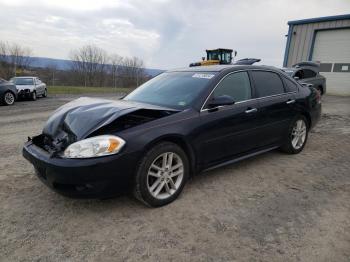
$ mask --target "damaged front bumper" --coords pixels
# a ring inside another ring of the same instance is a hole
[[[32,94],[33,93],[29,90],[31,89],[23,89],[19,91],[18,94],[18,98],[23,98],[21,99],[26,98],[31,98]]]
[[[86,198],[101,198],[116,195],[128,190],[130,187],[135,170],[135,163],[137,160],[136,154],[122,154],[86,159],[67,159],[58,157],[54,157],[48,152],[33,143],[33,141],[29,141],[24,145],[23,152],[23,156],[34,166],[36,174],[43,183],[58,193],[69,197]]]

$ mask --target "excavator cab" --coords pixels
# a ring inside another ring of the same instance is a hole
[[[195,66],[218,65],[216,64],[231,64],[233,59],[233,50],[231,49],[227,49],[220,48],[216,49],[206,50],[207,56],[205,61],[205,57],[202,58],[203,61],[190,64],[190,67]],[[238,51],[234,51],[234,56],[236,56]]]
[[[231,64],[233,56],[232,58],[233,49],[226,49],[218,48],[220,49],[206,50],[207,56],[207,61],[216,61],[216,63],[221,64]]]

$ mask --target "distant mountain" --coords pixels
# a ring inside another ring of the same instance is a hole
[[[33,62],[31,64],[32,67],[37,67],[41,68],[50,67],[54,67],[59,70],[69,70],[72,62],[71,60],[59,59],[50,58],[42,57],[31,57],[33,58]],[[166,70],[155,69],[145,68],[145,73],[153,77],[165,71]]]

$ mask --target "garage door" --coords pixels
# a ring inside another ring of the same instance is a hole
[[[321,74],[327,78],[327,93],[331,94],[350,95],[350,29],[337,29],[335,30],[330,30],[318,31],[316,34],[312,58],[312,60],[321,62]]]

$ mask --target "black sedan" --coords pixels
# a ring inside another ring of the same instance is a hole
[[[270,67],[246,65],[228,65],[224,66],[211,66],[168,71],[147,82],[119,101],[87,98],[80,98],[61,107],[50,117],[41,134],[32,138],[24,145],[23,154],[34,166],[38,177],[47,185],[60,194],[75,197],[107,197],[121,192],[132,191],[136,197],[144,203],[151,206],[160,206],[170,203],[179,196],[187,180],[192,176],[201,172],[228,164],[278,148],[293,155],[302,151],[308,138],[308,132],[318,121],[321,111],[320,93],[315,89],[301,85],[280,70]]]
[[[321,95],[325,94],[326,92],[326,78],[319,73],[320,69],[320,64],[311,61],[307,61],[305,62],[301,62],[294,65],[290,68],[283,68],[282,71],[283,71],[287,74],[292,77],[296,80],[303,85],[310,85],[320,91]]]
[[[17,98],[17,90],[15,85],[1,78],[0,79],[0,103],[4,105],[13,105]]]

